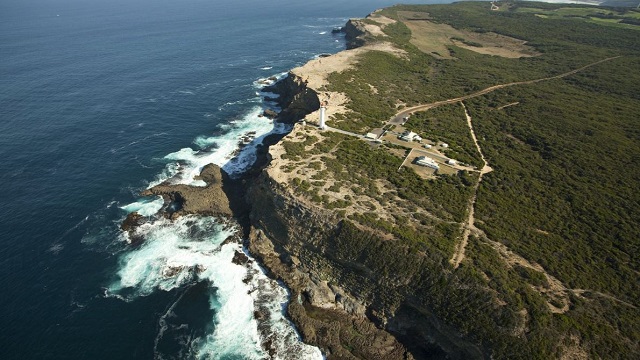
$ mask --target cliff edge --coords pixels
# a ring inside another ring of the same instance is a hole
[[[282,142],[293,141],[306,134],[319,135],[314,126],[297,123],[281,142],[270,147],[268,152],[269,164],[251,183],[246,198],[251,207],[249,249],[273,276],[283,281],[291,291],[292,300],[288,306],[289,315],[299,329],[305,342],[318,346],[331,359],[483,358],[484,350],[468,341],[455,330],[445,325],[411,291],[425,269],[410,264],[436,260],[411,252],[410,248],[395,242],[309,201],[297,193],[287,169],[293,162],[282,157],[285,152]],[[330,73],[345,71],[357,63],[360,55],[369,51],[383,51],[402,58],[404,52],[381,40],[378,27],[353,19],[345,25],[349,49],[330,56],[315,59],[291,71],[286,79],[274,85],[271,91],[281,94],[282,118],[288,122],[304,119],[307,124],[317,123],[320,102],[329,102],[328,117],[347,112],[348,97],[343,93],[326,91]],[[393,257],[385,256],[397,252],[407,255],[399,264]],[[309,163],[313,159],[303,156],[301,161]],[[394,266],[406,267],[407,272]]]

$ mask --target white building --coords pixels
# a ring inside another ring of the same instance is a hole
[[[370,139],[376,139],[378,136],[376,134],[372,133],[367,133],[365,136],[365,138]]]
[[[437,170],[439,170],[439,165],[432,158],[424,156],[421,156],[416,159],[416,164],[427,167]]]
[[[422,146],[426,149],[431,149],[432,147],[432,145],[430,144],[425,144]]]
[[[455,166],[457,163],[457,161],[453,159],[448,159],[446,163],[450,165],[451,165]]]
[[[399,135],[399,139],[409,142],[414,141],[420,141],[423,139],[415,133],[410,131],[405,131],[400,137]]]
[[[441,146],[443,148],[447,148],[450,146],[446,143],[442,143]]]

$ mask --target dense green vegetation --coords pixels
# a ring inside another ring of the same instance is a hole
[[[410,285],[397,291],[413,294],[412,299],[490,351],[494,358],[547,359],[561,357],[568,347],[595,358],[638,358],[640,354],[640,285],[638,281],[640,245],[640,117],[640,38],[638,31],[617,21],[635,22],[640,13],[633,10],[592,8],[579,5],[532,3],[500,3],[501,11],[491,11],[487,2],[421,6],[397,6],[382,11],[385,16],[397,19],[396,11],[428,12],[433,21],[447,23],[460,30],[496,33],[528,41],[542,55],[528,58],[512,59],[483,55],[452,45],[449,50],[457,60],[438,60],[410,45],[410,30],[401,22],[384,28],[397,47],[406,51],[406,58],[375,51],[364,54],[355,69],[331,75],[330,90],[346,92],[352,100],[347,118],[333,120],[336,127],[362,132],[379,126],[405,106],[424,104],[465,95],[492,85],[543,78],[567,72],[593,62],[618,55],[623,56],[565,78],[507,88],[465,101],[483,151],[494,171],[485,175],[478,191],[474,215],[481,235],[469,239],[465,261],[455,270],[446,262],[460,231],[453,223],[435,224],[426,218],[400,219],[394,224],[380,219],[373,213],[355,214],[349,220],[336,240],[339,254],[349,254],[384,276],[407,279]],[[467,174],[424,181],[410,170],[396,171],[401,160],[382,148],[372,151],[366,143],[336,136],[325,147],[335,148],[337,160],[324,158],[327,174],[339,180],[342,187],[358,184],[359,191],[385,199],[370,183],[384,178],[396,187],[401,198],[446,220],[462,222],[476,179]],[[461,107],[456,103],[413,115],[407,126],[427,137],[453,144],[450,156],[477,165],[480,160],[467,131]],[[508,265],[493,246],[496,241],[523,258],[539,265],[568,289],[557,290],[565,300],[549,295],[550,282],[543,273],[521,265]],[[373,297],[388,296],[381,303],[399,305],[390,291],[375,291],[384,281],[377,284],[358,284]],[[400,225],[403,220],[420,222],[434,230],[431,236]],[[361,226],[392,233],[399,242],[383,241]],[[356,272],[337,273],[343,283],[363,282]],[[568,308],[559,313],[551,312],[549,305],[562,309],[566,300]],[[615,26],[603,22],[609,18],[616,20]]]
[[[637,273],[640,269],[637,256],[640,251],[640,229],[636,221],[640,218],[639,200],[636,186],[640,173],[637,161],[640,157],[638,112],[640,100],[606,92],[599,86],[591,89],[590,84],[608,82],[607,71],[593,68],[568,80],[560,80],[509,90],[509,95],[502,91],[469,101],[469,109],[477,124],[478,135],[483,137],[482,146],[489,161],[496,171],[487,175],[480,189],[476,213],[489,237],[503,242],[520,254],[539,263],[571,287],[603,291],[635,304],[640,301]],[[497,111],[488,104],[492,102],[507,101],[520,98],[520,104]],[[640,77],[628,76],[616,84],[621,89],[631,90]],[[619,63],[640,69],[638,59]]]
[[[334,125],[346,130],[363,132],[379,126],[397,112],[399,104],[414,105],[461,96],[496,84],[533,79],[559,74],[612,55],[633,53],[640,49],[640,38],[637,32],[611,27],[606,27],[572,18],[542,19],[521,10],[526,3],[520,2],[517,11],[490,11],[486,3],[475,4],[461,3],[442,5],[430,5],[427,9],[419,5],[403,5],[390,8],[381,12],[386,16],[397,19],[396,11],[427,11],[434,21],[445,22],[456,28],[479,32],[493,32],[528,41],[529,45],[542,52],[544,56],[516,59],[482,55],[453,45],[449,51],[461,61],[439,61],[421,52],[409,43],[411,31],[401,22],[385,27],[385,31],[397,47],[407,52],[407,58],[380,52],[370,52],[362,56],[358,65],[353,70],[331,74],[329,89],[348,93],[352,101],[348,106],[353,113],[349,117],[349,121],[340,121]],[[532,3],[538,8],[556,9],[558,5],[539,3]],[[626,19],[634,19],[637,13],[630,10]],[[372,91],[370,85],[376,86],[377,92]]]
[[[427,111],[413,114],[410,121],[406,125],[407,129],[413,131],[430,140],[446,142],[450,147],[443,152],[450,158],[482,168],[483,164],[482,160],[473,142],[466,120],[464,109],[458,104],[452,104],[431,109]]]
[[[293,178],[293,190],[306,196],[311,200],[328,208],[343,208],[352,204],[351,199],[333,200],[319,194],[319,189],[326,187],[328,191],[336,191],[342,186],[348,186],[357,195],[366,195],[379,200],[384,207],[397,196],[408,203],[403,206],[415,211],[418,207],[433,214],[442,220],[436,222],[417,213],[409,218],[399,213],[393,222],[379,219],[374,212],[352,215],[351,218],[374,229],[379,229],[390,233],[422,250],[440,252],[445,256],[451,256],[456,240],[460,235],[460,223],[466,215],[466,207],[473,187],[477,180],[477,175],[462,172],[455,176],[442,176],[433,181],[425,181],[410,168],[404,168],[398,172],[402,159],[391,154],[386,147],[372,148],[366,142],[336,133],[324,132],[322,138],[307,154],[321,154],[321,150],[334,151],[333,156],[321,157],[325,170],[320,171],[308,180]],[[284,156],[291,159],[301,159],[306,144],[314,143],[318,139],[308,135],[303,142],[282,142],[287,152]],[[382,193],[376,183],[383,179],[392,184],[397,191],[392,194]],[[335,179],[335,185],[327,186],[326,179]]]

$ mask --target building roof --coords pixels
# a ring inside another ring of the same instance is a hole
[[[439,169],[439,165],[431,158],[426,156],[421,156],[417,158],[416,163],[419,165],[425,166],[436,169]]]

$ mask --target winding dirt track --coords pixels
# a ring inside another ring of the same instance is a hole
[[[484,174],[491,172],[493,169],[489,166],[477,140],[472,124],[472,120],[464,103],[460,102],[465,112],[467,123],[471,133],[471,135],[477,150],[481,157],[483,164],[478,180],[474,187],[473,195],[469,201],[467,210],[468,216],[467,221],[462,225],[464,229],[462,239],[456,246],[453,257],[450,261],[454,268],[457,268],[465,257],[465,250],[471,230],[478,234],[479,230],[474,226],[475,219],[474,217],[475,205],[477,197],[477,192]]]
[[[438,106],[460,102],[464,109],[468,127],[477,150],[481,157],[484,164],[480,172],[479,178],[474,188],[473,196],[470,198],[467,209],[468,217],[462,225],[464,229],[461,240],[456,246],[453,256],[450,261],[455,270],[465,258],[465,251],[469,236],[472,232],[477,233],[481,232],[474,226],[474,212],[478,189],[483,176],[492,170],[483,154],[482,150],[478,142],[473,128],[472,121],[463,102],[465,100],[485,95],[493,91],[513,86],[534,84],[540,82],[563,78],[577,73],[593,66],[622,57],[620,56],[614,56],[597,61],[567,72],[554,76],[524,81],[495,85],[473,93],[459,97],[411,107],[403,110],[390,119],[387,124],[400,124],[404,122],[404,118],[413,113],[420,111],[424,111]]]
[[[503,84],[495,85],[473,93],[452,99],[444,100],[422,105],[419,105],[404,109],[391,119],[388,123],[396,124],[401,123],[404,117],[418,111],[422,111],[443,105],[459,102],[487,94],[494,91],[508,87],[520,85],[526,85],[551,80],[563,78],[575,74],[588,68],[599,64],[605,62],[619,58],[621,55],[603,59],[586,65],[577,69],[554,76],[524,81],[514,82]]]

